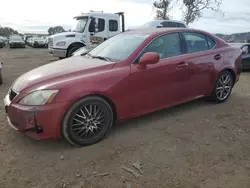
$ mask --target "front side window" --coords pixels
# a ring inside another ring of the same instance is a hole
[[[97,24],[98,32],[101,32],[105,30],[105,20],[100,18],[99,17]]]
[[[182,54],[181,47],[181,43],[180,38],[178,33],[170,33],[172,34],[167,34],[159,37],[155,39],[144,49],[136,60],[135,63],[138,63],[140,58],[146,53],[149,52],[155,52],[159,54],[161,59],[177,56]]]
[[[109,20],[109,31],[116,32],[114,31],[118,31],[118,24],[117,20]]]
[[[111,60],[112,61],[122,61],[128,58],[136,49],[149,35],[145,34],[133,34],[121,33],[123,34],[119,34],[112,37],[100,44],[95,48],[88,53],[89,55],[94,57],[95,56],[103,57]]]
[[[189,32],[191,33],[185,32],[183,34],[186,41],[187,49],[187,53],[191,53],[205,51],[209,49],[208,43],[207,41],[207,37],[204,35],[199,33]]]
[[[100,18],[92,18],[89,25],[89,32],[101,32],[105,30],[105,20]]]

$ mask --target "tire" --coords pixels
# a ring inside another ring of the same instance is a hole
[[[2,73],[0,71],[0,85],[2,85],[3,84]]]
[[[74,52],[81,47],[77,46],[73,46],[68,50],[67,55],[67,57],[71,57]]]
[[[73,104],[66,113],[63,119],[62,124],[62,134],[67,141],[72,144],[78,146],[86,146],[94,144],[102,140],[106,135],[109,131],[113,124],[113,112],[111,106],[103,99],[98,97],[92,96],[94,97],[87,97],[80,100]],[[99,119],[100,124],[97,124]]]
[[[216,81],[214,89],[212,93],[209,98],[211,100],[217,103],[222,103],[226,101],[229,97],[232,91],[232,89],[234,85],[234,81],[232,73],[228,71],[224,71],[222,72],[221,72]],[[224,79],[224,83],[223,81]],[[227,80],[228,79],[230,80]],[[220,88],[222,89],[219,89]]]

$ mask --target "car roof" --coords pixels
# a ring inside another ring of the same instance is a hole
[[[166,33],[176,32],[185,31],[196,32],[200,32],[208,34],[207,32],[201,30],[186,28],[178,28],[170,27],[167,27],[163,28],[152,28],[140,29],[140,28],[128,31],[125,32],[128,33],[135,34],[139,34],[156,35],[160,35]]]

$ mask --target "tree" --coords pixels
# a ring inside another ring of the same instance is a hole
[[[168,20],[170,19],[169,12],[170,8],[169,10],[170,0],[157,0],[159,1],[155,1],[153,4],[153,5],[156,9],[157,7],[156,16],[155,18],[159,20]]]
[[[187,25],[190,23],[192,23],[197,20],[202,16],[203,10],[208,9],[216,12],[220,12],[220,6],[223,0],[183,0],[183,17],[184,21]],[[222,15],[224,14],[221,11]]]
[[[250,40],[247,40],[247,43],[250,43]]]
[[[50,27],[48,30],[49,35],[53,35],[57,33],[65,32],[65,29],[61,26],[56,26],[54,27]]]
[[[9,37],[9,36],[14,34],[18,34],[19,33],[15,30],[9,27],[1,27],[0,30],[0,36]]]

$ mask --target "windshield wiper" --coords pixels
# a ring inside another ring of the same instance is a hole
[[[111,61],[111,59],[106,57],[100,56],[93,56],[89,54],[87,55],[92,56],[90,57],[94,58],[107,61]]]

